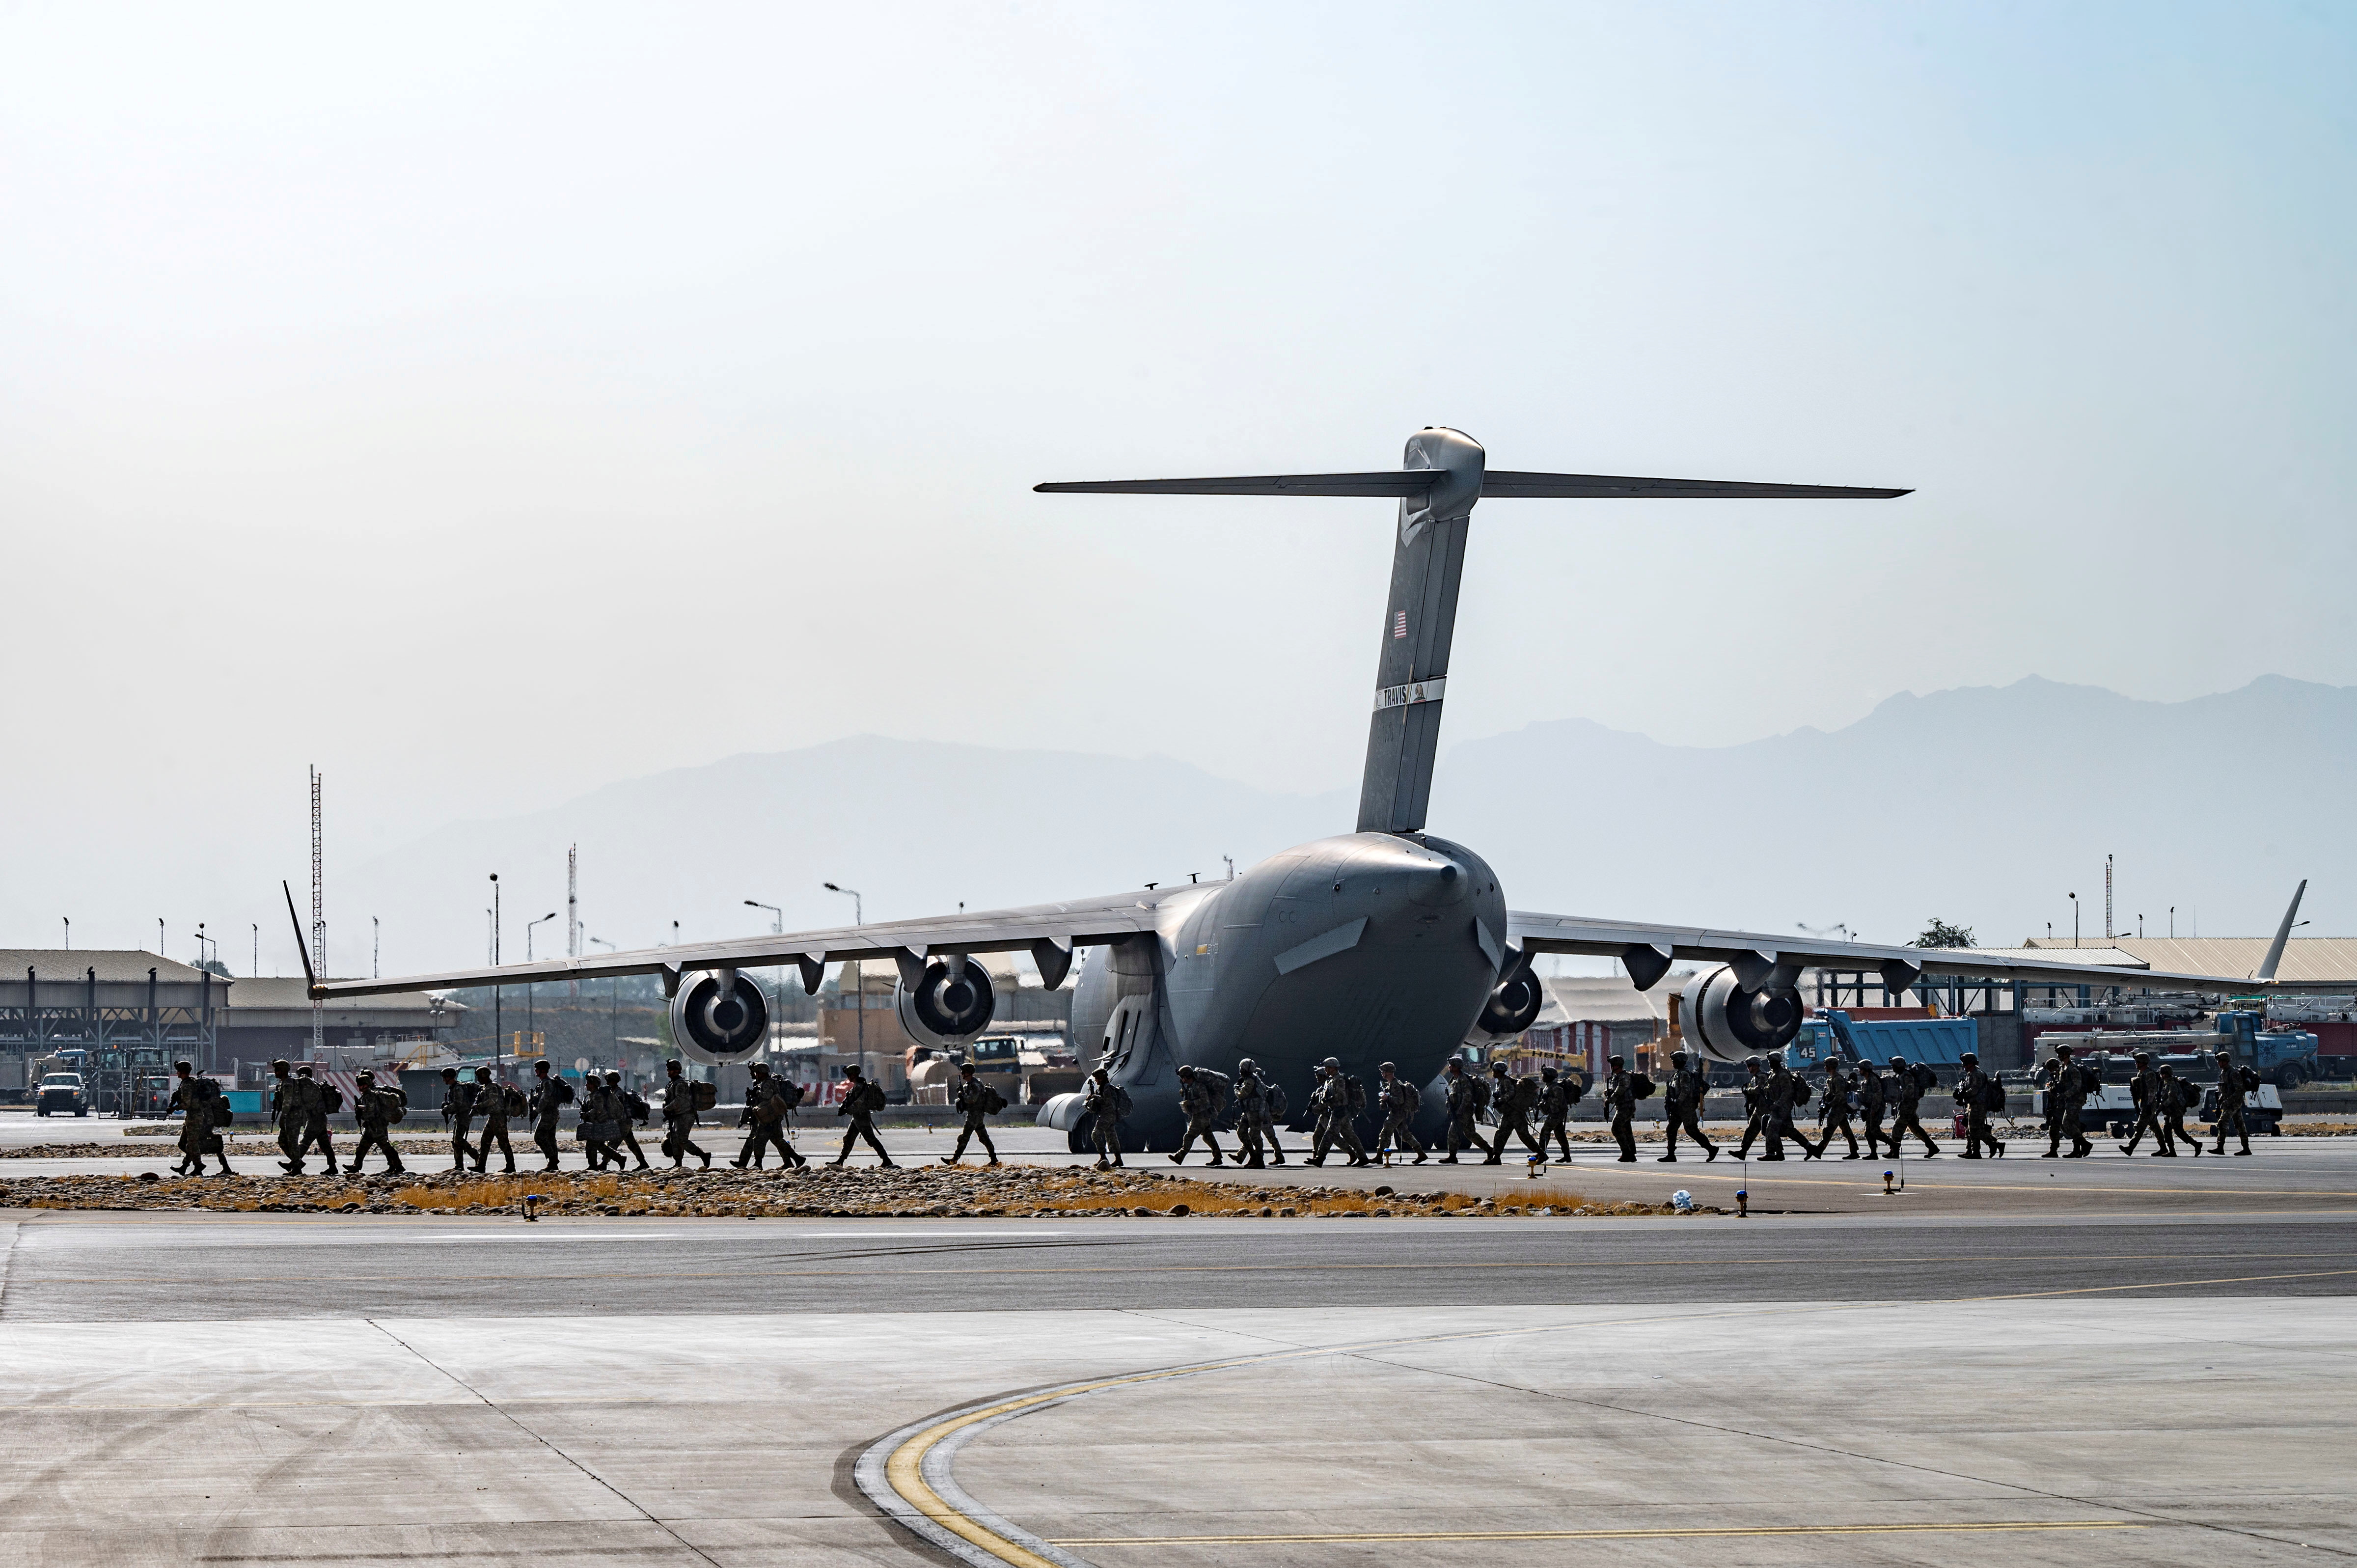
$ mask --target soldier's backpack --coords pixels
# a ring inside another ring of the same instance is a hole
[[[373,1091],[383,1102],[386,1122],[390,1124],[398,1123],[404,1120],[407,1112],[408,1103],[405,1090],[396,1084],[380,1084]]]
[[[1917,1063],[1912,1065],[1912,1072],[1916,1087],[1920,1091],[1929,1092],[1937,1087],[1937,1074],[1927,1063]]]
[[[529,1102],[522,1090],[514,1084],[502,1085],[502,1101],[507,1113],[512,1117],[524,1115],[529,1108]]]
[[[1361,1112],[1367,1108],[1367,1097],[1363,1084],[1353,1076],[1343,1075],[1343,1081],[1346,1087],[1347,1104],[1352,1112]]]
[[[1792,1105],[1796,1108],[1809,1104],[1814,1091],[1811,1084],[1805,1079],[1802,1079],[1796,1086],[1792,1098]]]
[[[2006,1111],[2007,1102],[2007,1092],[2002,1081],[1993,1073],[1987,1077],[1984,1083],[1981,1096],[1984,1110],[1991,1113],[2001,1113]]]
[[[227,1101],[218,1082],[210,1077],[199,1076],[190,1080],[196,1085],[195,1095],[198,1101],[197,1112],[208,1127],[218,1127],[229,1125],[231,1118]]]
[[[1274,1079],[1263,1079],[1263,1102],[1267,1115],[1273,1122],[1283,1119],[1288,1114],[1289,1101],[1282,1084]]]
[[[1534,1107],[1538,1095],[1538,1088],[1535,1080],[1526,1076],[1508,1079],[1505,1109],[1514,1112],[1526,1112]]]
[[[804,1102],[807,1093],[805,1087],[799,1083],[773,1078],[775,1091],[782,1098],[787,1110],[791,1111]]]
[[[693,1084],[691,1092],[694,1108],[698,1112],[706,1112],[714,1109],[717,1100],[717,1086],[710,1081],[697,1081]],[[569,1091],[563,1097],[568,1102],[571,1098]]]
[[[624,1104],[628,1115],[640,1124],[646,1124],[652,1113],[652,1106],[642,1095],[634,1090],[625,1090]]]
[[[1404,1104],[1402,1109],[1411,1115],[1421,1107],[1421,1090],[1415,1085],[1405,1078],[1395,1079]]]
[[[2235,1069],[2238,1080],[2245,1093],[2255,1092],[2261,1087],[2263,1080],[2258,1071],[2253,1067],[2245,1065]]]
[[[344,1100],[341,1092],[333,1083],[323,1083],[319,1085],[321,1111],[326,1114],[336,1114],[344,1108]]]
[[[984,1083],[980,1088],[980,1101],[983,1111],[987,1114],[995,1114],[1005,1111],[1008,1103],[1004,1094],[995,1086]]]
[[[1657,1089],[1654,1082],[1647,1074],[1638,1073],[1631,1076],[1634,1097],[1641,1100],[1652,1096]]]
[[[1491,1090],[1486,1076],[1469,1076],[1473,1103],[1477,1113],[1485,1112],[1491,1109]]]
[[[1215,1117],[1225,1112],[1233,1101],[1232,1082],[1227,1076],[1209,1069],[1198,1068],[1194,1075],[1198,1081],[1207,1083],[1212,1092],[1212,1113]]]

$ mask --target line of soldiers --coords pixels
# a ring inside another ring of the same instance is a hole
[[[2197,1157],[2202,1153],[2200,1136],[2186,1126],[2184,1116],[2202,1101],[2202,1088],[2176,1073],[2173,1064],[2156,1064],[2150,1052],[2136,1051],[2129,1088],[2136,1120],[2128,1142],[2117,1146],[2130,1155],[2147,1130],[2154,1134],[2153,1157],[2175,1157],[2180,1142]],[[2094,1151],[2083,1127],[2085,1102],[2101,1090],[2104,1073],[2095,1064],[2076,1060],[2071,1047],[2059,1045],[2040,1071],[2039,1083],[2044,1093],[2050,1147],[2045,1157],[2083,1157]],[[2237,1065],[2230,1049],[2221,1048],[2214,1054],[2220,1071],[2218,1103],[2212,1127],[2217,1142],[2210,1153],[2223,1155],[2228,1136],[2239,1139],[2238,1155],[2252,1155],[2245,1106],[2261,1081],[2254,1068]],[[2068,1155],[2061,1155],[2059,1146],[2066,1137],[2072,1144]]]

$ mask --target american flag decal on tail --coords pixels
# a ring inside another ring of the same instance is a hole
[[[1396,613],[1394,628],[1392,635],[1394,639],[1405,639],[1407,635],[1407,612],[1403,609]]]

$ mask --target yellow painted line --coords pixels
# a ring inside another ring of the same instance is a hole
[[[1578,1541],[1727,1538],[1898,1533],[2039,1531],[2147,1529],[2150,1525],[2125,1520],[2090,1520],[2083,1521],[2007,1521],[1978,1523],[1907,1523],[1825,1526],[1694,1528],[1636,1530],[1426,1532],[1311,1533],[1136,1538],[1059,1538],[1053,1544],[1069,1547],[1093,1547],[1555,1541]]]

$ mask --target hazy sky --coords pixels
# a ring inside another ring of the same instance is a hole
[[[6,542],[4,941],[46,941],[70,911],[92,945],[127,943],[303,867],[304,765],[328,771],[337,853],[359,857],[447,821],[542,806],[614,778],[861,732],[1177,757],[1268,787],[1347,787],[1358,772],[1388,561],[1386,503],[1035,497],[1040,478],[1389,467],[1419,424],[1458,424],[1505,467],[1920,487],[1890,505],[1491,502],[1477,512],[1448,709],[1453,738],[1571,715],[1695,744],[1849,722],[1889,693],[2041,675],[2164,699],[2234,687],[2262,671],[2357,683],[2351,637],[2357,11],[2344,5],[891,6],[137,6],[16,3],[0,19],[0,502]]]

